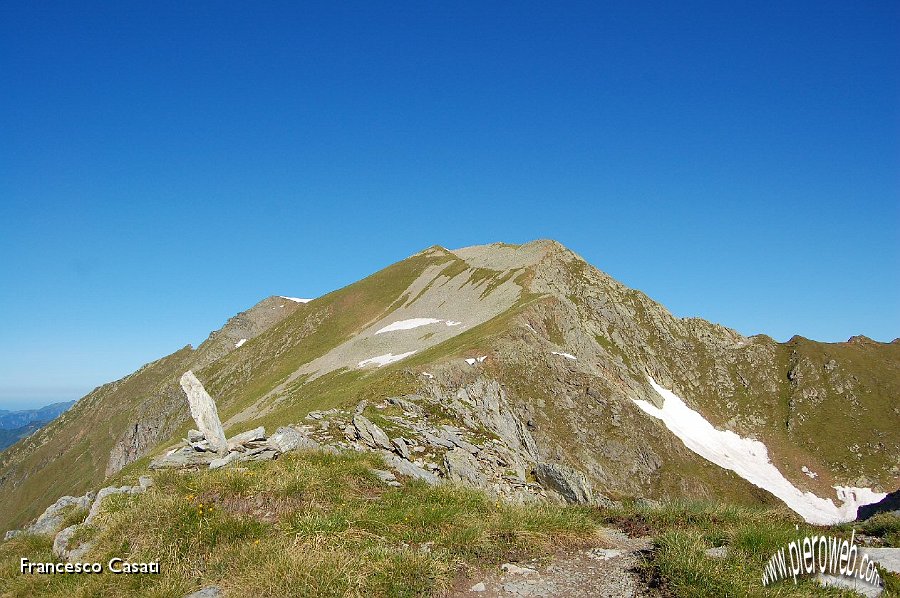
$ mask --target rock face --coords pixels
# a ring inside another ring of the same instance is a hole
[[[467,451],[461,448],[455,448],[444,453],[444,463],[448,478],[453,481],[464,483],[475,487],[482,488],[487,486],[486,477],[479,471],[479,465],[475,458]]]
[[[357,432],[358,436],[362,441],[370,446],[387,450],[392,450],[392,446],[389,438],[385,432],[379,427],[361,414],[357,414],[353,418],[352,422]]]
[[[189,370],[182,375],[180,382],[182,388],[187,396],[190,407],[191,415],[201,432],[215,452],[224,453],[228,450],[228,445],[215,403],[192,371]]]
[[[87,509],[91,504],[94,499],[94,493],[90,493],[79,497],[66,496],[62,497],[44,511],[33,524],[25,528],[25,532],[33,534],[44,535],[54,534],[62,523],[66,513],[72,508],[77,509]],[[9,537],[16,535],[15,532],[6,535]]]
[[[319,443],[306,436],[295,429],[291,427],[279,427],[273,435],[267,439],[269,446],[282,453],[303,449],[314,449],[319,447]]]
[[[546,463],[539,463],[535,468],[535,476],[540,483],[546,487],[555,491],[570,503],[591,503],[593,499],[593,493],[591,485],[583,473],[563,465]]]

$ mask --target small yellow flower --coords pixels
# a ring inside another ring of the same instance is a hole
[[[256,539],[254,543],[256,545],[258,545],[260,541],[259,539]]]

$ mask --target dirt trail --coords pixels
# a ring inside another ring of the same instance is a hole
[[[501,569],[483,572],[459,580],[449,596],[453,598],[489,598],[538,597],[607,598],[662,597],[658,591],[649,587],[638,572],[644,552],[652,547],[652,537],[631,538],[616,529],[603,530],[595,547],[563,550],[546,559],[505,564]]]

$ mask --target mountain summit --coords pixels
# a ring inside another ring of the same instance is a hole
[[[450,424],[477,431],[510,455],[509,461],[528,480],[560,471],[577,472],[599,497],[717,498],[740,503],[785,503],[809,519],[822,500],[855,515],[855,504],[874,501],[877,493],[897,489],[900,472],[900,345],[867,341],[827,344],[796,337],[783,344],[764,336],[745,337],[731,329],[696,318],[678,318],[639,291],[625,287],[555,241],[542,240],[520,245],[498,243],[453,250],[433,246],[347,287],[309,301],[273,295],[232,318],[197,348],[188,346],[90,393],[53,423],[0,454],[0,527],[11,528],[33,518],[60,496],[82,494],[127,467],[140,468],[188,432],[189,412],[178,378],[191,369],[215,399],[228,436],[262,425],[273,428],[299,422],[312,413],[399,397],[420,398]],[[503,480],[488,481],[502,491]]]

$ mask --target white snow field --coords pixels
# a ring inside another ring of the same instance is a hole
[[[235,347],[235,348],[239,348],[242,346],[246,343],[248,339],[244,338],[241,339],[236,342]]]
[[[733,471],[749,482],[772,493],[811,524],[828,525],[855,520],[859,506],[877,502],[887,495],[867,488],[835,487],[838,499],[843,503],[838,507],[831,499],[823,499],[810,492],[802,492],[783,476],[781,472],[769,461],[767,447],[760,441],[741,437],[734,432],[716,429],[699,413],[689,408],[682,399],[669,390],[662,387],[648,376],[650,382],[655,391],[665,400],[661,410],[648,401],[633,399],[640,409],[658,419],[692,451],[723,468]]]
[[[413,329],[419,327],[443,322],[448,326],[458,326],[462,322],[433,318],[413,318],[395,322],[384,327],[375,332],[376,335],[388,332]]]
[[[295,302],[300,303],[307,303],[313,300],[310,298],[300,298],[284,296],[280,296],[281,298]]]
[[[568,353],[562,352],[558,352],[554,351],[550,354],[561,356],[567,359],[575,361],[578,359],[573,355]]]
[[[371,364],[377,365],[379,367],[401,360],[415,353],[417,351],[411,351],[395,355],[389,353],[363,360],[358,363],[358,367],[364,367]]]

